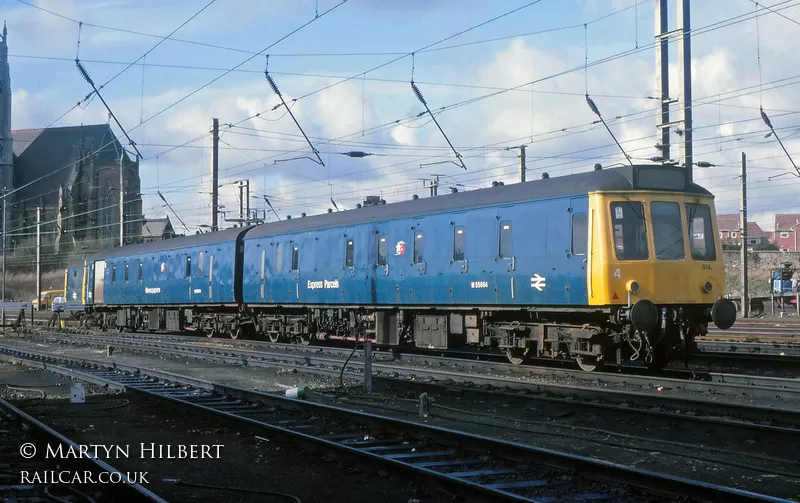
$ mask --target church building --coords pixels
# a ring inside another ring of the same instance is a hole
[[[11,129],[11,93],[7,30],[4,26],[0,48],[0,190],[9,193],[7,204],[7,249],[28,249],[35,244],[37,225],[37,207],[40,211],[42,241],[48,252],[58,254],[77,249],[120,246],[120,170],[122,170],[124,201],[122,208],[124,244],[141,242],[143,221],[138,160],[130,158],[108,124],[101,124],[16,130]]]

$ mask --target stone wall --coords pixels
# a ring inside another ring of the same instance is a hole
[[[800,270],[800,252],[760,251],[748,253],[748,287],[750,296],[769,294],[770,288],[770,270],[782,268],[784,263],[789,262],[795,268]],[[733,296],[741,295],[741,258],[740,251],[724,251],[724,256],[726,280],[726,293]]]

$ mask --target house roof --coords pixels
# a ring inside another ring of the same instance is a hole
[[[782,231],[790,230],[793,228],[800,228],[800,214],[775,214],[775,230],[777,231],[784,230]]]
[[[161,218],[152,218],[144,220],[142,230],[142,238],[162,238],[168,230],[172,231],[172,226],[168,216]]]
[[[723,214],[721,215],[717,215],[717,224],[719,232],[740,231],[740,214]],[[747,224],[747,229],[748,237],[754,238],[763,237],[768,237],[769,234],[763,231],[757,222],[749,221]]]
[[[21,187],[32,182],[30,186],[19,191],[16,196],[17,200],[23,201],[41,196],[45,204],[58,204],[58,187],[65,183],[72,171],[72,163],[78,160],[78,148],[82,139],[91,153],[96,150],[95,159],[102,162],[119,163],[120,145],[109,124],[88,125],[12,131],[13,151],[15,157],[14,180],[15,187]],[[125,153],[126,165],[132,162]]]

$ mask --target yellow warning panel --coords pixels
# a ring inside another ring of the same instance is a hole
[[[724,269],[722,249],[717,228],[713,196],[653,191],[630,191],[626,192],[597,192],[589,194],[589,238],[590,244],[587,277],[587,287],[590,305],[627,305],[629,284],[635,291],[631,300],[648,299],[657,304],[712,304],[724,294]]]

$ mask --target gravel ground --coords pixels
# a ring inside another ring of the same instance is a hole
[[[189,483],[292,494],[304,501],[393,502],[444,503],[454,501],[453,495],[425,486],[424,482],[357,464],[346,458],[339,458],[275,437],[261,430],[255,430],[162,402],[125,394],[108,394],[98,387],[87,385],[87,401],[83,404],[68,403],[69,381],[50,372],[31,370],[24,366],[0,362],[0,382],[43,389],[48,397],[42,400],[39,393],[10,390],[3,385],[3,395],[25,411],[80,444],[129,446],[129,458],[112,458],[106,460],[122,472],[147,471],[150,489],[170,501],[226,501],[255,502],[288,501],[282,497],[215,489],[205,489],[167,483],[163,479],[177,479]],[[141,459],[140,443],[170,446],[201,444],[222,446],[219,459]]]
[[[494,398],[462,390],[435,395],[434,417],[426,418],[424,422],[598,458],[642,468],[783,497],[800,497],[800,480],[791,474],[800,474],[800,446],[795,438],[788,440],[765,434],[744,437],[740,431],[712,425],[698,426],[690,421],[634,417],[620,417],[618,412],[587,409],[579,406],[557,405],[499,396]],[[338,379],[296,371],[211,364],[180,358],[135,354],[119,350],[110,360],[180,373],[244,388],[281,393],[289,386],[306,385],[315,390],[312,400],[413,420],[418,419],[416,400],[419,392],[413,386],[399,385],[377,390],[371,397],[363,395],[356,380],[345,378],[346,390],[339,389]],[[53,352],[74,354],[96,359],[105,358],[105,351],[57,346]],[[741,465],[762,468],[766,473],[731,465]],[[721,452],[712,451],[709,447],[727,449]],[[601,431],[586,431],[600,425]],[[673,443],[652,442],[653,438]],[[453,412],[440,406],[459,409]],[[709,462],[698,457],[713,458]]]

